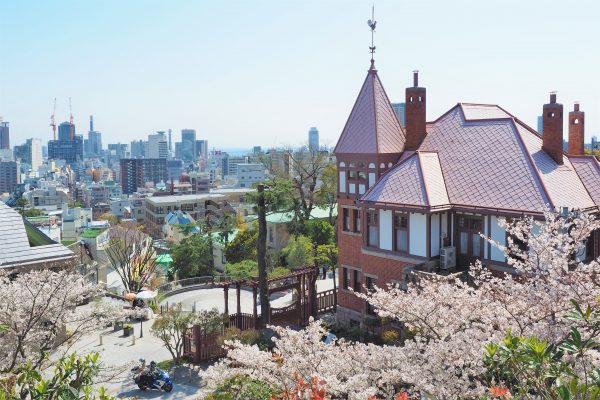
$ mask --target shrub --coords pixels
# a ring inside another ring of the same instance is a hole
[[[398,342],[399,336],[397,332],[393,330],[387,330],[383,332],[382,337],[383,342],[388,345],[395,344]]]
[[[260,340],[261,336],[260,332],[256,330],[251,330],[241,331],[240,329],[233,327],[226,329],[223,335],[219,339],[219,343],[223,344],[226,341],[238,340],[242,343],[247,345],[251,345],[258,344]]]
[[[226,379],[210,394],[204,399],[209,400],[270,400],[277,392],[267,383],[263,381],[253,379],[247,376],[241,375],[237,375]]]

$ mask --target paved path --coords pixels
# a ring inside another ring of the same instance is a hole
[[[197,311],[217,308],[220,312],[224,312],[224,288],[205,288],[176,294],[165,299],[161,304],[176,304],[181,303],[184,310],[190,310],[195,306]],[[292,290],[284,292],[276,293],[271,296],[271,305],[274,307],[284,307],[292,303]],[[251,290],[246,290],[242,289],[240,293],[241,312],[245,313],[252,314],[253,295]],[[228,300],[230,313],[236,312],[237,304],[236,289],[230,287]],[[328,279],[317,281],[317,291],[322,292],[328,290],[333,289],[333,278],[329,277]],[[257,309],[260,313],[260,304],[258,301]]]

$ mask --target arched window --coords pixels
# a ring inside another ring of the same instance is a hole
[[[369,163],[368,167],[369,169],[373,169],[377,167],[376,166],[374,163]]]
[[[345,163],[346,162],[340,162],[339,164],[339,168],[340,167],[342,168],[346,166]]]

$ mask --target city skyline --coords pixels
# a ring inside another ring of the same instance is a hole
[[[68,97],[72,98],[77,135],[85,135],[88,117],[93,114],[104,143],[128,142],[171,127],[177,141],[182,128],[196,129],[198,138],[206,139],[213,148],[237,147],[298,145],[306,142],[306,130],[311,126],[318,126],[322,144],[334,147],[368,66],[370,2],[266,2],[210,4],[206,3],[110,2],[101,4],[66,2],[29,6],[17,3],[2,3],[0,10],[7,17],[0,28],[3,57],[0,63],[0,113],[11,126],[11,144],[21,144],[31,137],[47,142],[52,136],[49,120],[54,97],[58,98],[56,122],[69,121]],[[591,1],[577,3],[576,12],[561,2],[505,2],[502,8],[469,0],[453,4],[427,2],[415,4],[378,1],[376,5],[375,62],[392,102],[404,102],[404,88],[410,85],[413,68],[421,70],[421,80],[429,91],[427,119],[434,120],[459,101],[498,104],[534,128],[549,91],[556,90],[567,111],[577,99],[586,113],[586,142],[600,133],[600,83],[595,77],[600,57],[593,49],[600,29],[592,20],[599,8]]]

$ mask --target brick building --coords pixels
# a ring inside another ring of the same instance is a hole
[[[556,94],[552,94],[549,103],[543,106],[543,136],[498,105],[459,103],[433,122],[426,122],[426,89],[418,85],[418,72],[414,73],[414,85],[406,89],[406,128],[401,127],[376,70],[372,64],[335,149],[338,171],[339,284],[338,319],[342,324],[359,325],[373,310],[349,290],[362,291],[375,285],[382,287],[389,283],[404,284],[417,271],[444,273],[463,270],[478,258],[490,269],[510,271],[503,254],[480,237],[480,233],[502,243],[506,243],[506,234],[497,224],[499,218],[530,216],[541,219],[546,210],[576,209],[597,212],[600,204],[600,163],[593,157],[583,155],[584,116],[577,103],[568,118],[570,148],[563,153],[563,105],[556,103]],[[600,234],[594,234],[576,256],[584,259],[599,256]]]

